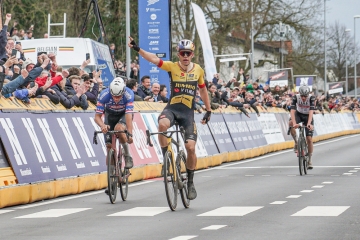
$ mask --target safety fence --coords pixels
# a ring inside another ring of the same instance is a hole
[[[32,110],[40,108],[35,101],[31,111],[25,106],[25,111],[17,112],[4,110],[0,116],[0,135],[1,139],[0,152],[0,207],[27,203],[59,196],[78,193],[106,187],[106,166],[105,162],[106,150],[103,134],[98,135],[98,145],[92,144],[94,131],[100,130],[94,121],[94,111],[90,112],[72,111],[61,112],[50,110],[37,112]],[[235,109],[229,108],[224,112],[216,112],[212,114],[211,121],[206,125],[200,124],[203,114],[195,114],[195,119],[198,136],[196,151],[198,158],[197,170],[218,165],[224,162],[236,161],[261,155],[271,152],[293,147],[293,142],[291,136],[287,135],[289,118],[289,113],[281,109],[274,108],[262,113],[258,116],[252,112],[249,118],[240,113]],[[134,113],[133,126],[133,135],[134,143],[129,146],[134,162],[134,167],[131,171],[130,182],[156,177],[160,175],[161,164],[163,160],[159,143],[157,137],[153,136],[152,141],[155,147],[149,147],[146,143],[146,129],[156,133],[158,125],[157,118],[165,105],[145,102],[137,102],[134,107],[138,112]],[[315,128],[314,141],[325,139],[347,134],[360,133],[360,115],[348,112],[329,114],[314,114]],[[48,106],[44,99],[41,106]]]

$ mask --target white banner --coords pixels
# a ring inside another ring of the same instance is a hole
[[[193,9],[193,13],[195,21],[198,34],[199,35],[203,51],[204,58],[205,64],[206,78],[208,82],[212,82],[213,75],[217,72],[211,43],[206,20],[203,12],[199,6],[193,3],[191,3]]]

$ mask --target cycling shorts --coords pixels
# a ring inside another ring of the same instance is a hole
[[[125,113],[117,115],[107,113],[106,111],[105,114],[105,120],[104,122],[105,124],[110,126],[110,131],[114,130],[114,129],[117,124],[121,124],[125,126],[126,129],[126,126]],[[104,136],[105,140],[105,143],[110,143],[110,145],[112,141],[111,137],[111,135],[110,133],[106,133]]]
[[[184,136],[185,140],[192,140],[196,141],[197,139],[197,132],[196,125],[194,119],[194,110],[190,109],[185,105],[181,104],[170,105],[168,104],[164,109],[160,115],[159,114],[158,121],[159,121],[164,118],[165,118],[169,119],[170,123],[170,127],[174,125],[176,120],[176,122],[180,125],[179,126],[184,128],[185,132]]]
[[[308,116],[308,114],[304,114],[300,113],[297,111],[295,112],[295,116],[296,122],[297,124],[301,122],[305,125],[307,125],[308,121],[309,114]],[[305,128],[306,136],[311,136],[311,137],[313,136],[314,128],[314,120],[313,118],[311,123],[313,126],[313,130],[309,130],[308,128]],[[291,117],[289,120],[291,121]]]

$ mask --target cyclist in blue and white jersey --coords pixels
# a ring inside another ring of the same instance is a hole
[[[301,122],[308,127],[305,129],[306,135],[306,139],[308,147],[308,169],[313,169],[312,163],[313,143],[312,138],[313,134],[314,126],[313,114],[315,109],[315,97],[310,94],[310,88],[304,85],[299,88],[299,94],[297,94],[292,98],[291,109],[291,116],[289,124],[291,128],[291,135],[295,142],[294,150],[297,151],[297,138],[295,129],[299,127],[299,123]]]
[[[117,134],[124,150],[125,162],[125,168],[129,169],[133,167],[133,160],[130,154],[128,144],[133,143],[132,133],[133,127],[132,123],[133,119],[134,101],[134,94],[132,90],[126,87],[123,78],[118,77],[113,80],[108,88],[103,90],[98,97],[95,116],[95,121],[101,129],[104,134],[107,150],[111,149],[111,143],[112,141],[111,136],[108,132],[109,130],[122,131],[127,130],[128,134],[128,138],[125,133]],[[105,114],[105,121],[102,120],[102,115]]]

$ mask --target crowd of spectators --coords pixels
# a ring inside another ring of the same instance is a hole
[[[56,56],[52,53],[47,54],[43,53],[39,54],[35,63],[30,59],[25,57],[21,44],[18,40],[27,39],[31,39],[33,35],[27,33],[22,38],[22,31],[17,32],[15,22],[10,32],[8,32],[8,25],[11,19],[11,14],[6,14],[6,19],[0,34],[0,93],[4,98],[14,97],[26,104],[30,104],[32,98],[42,98],[51,100],[55,104],[61,104],[68,109],[75,106],[80,107],[85,110],[89,107],[88,102],[96,103],[99,92],[102,88],[101,71],[95,71],[89,74],[84,71],[85,67],[90,63],[90,60],[84,61],[80,67],[71,67],[65,70],[57,65]]]

